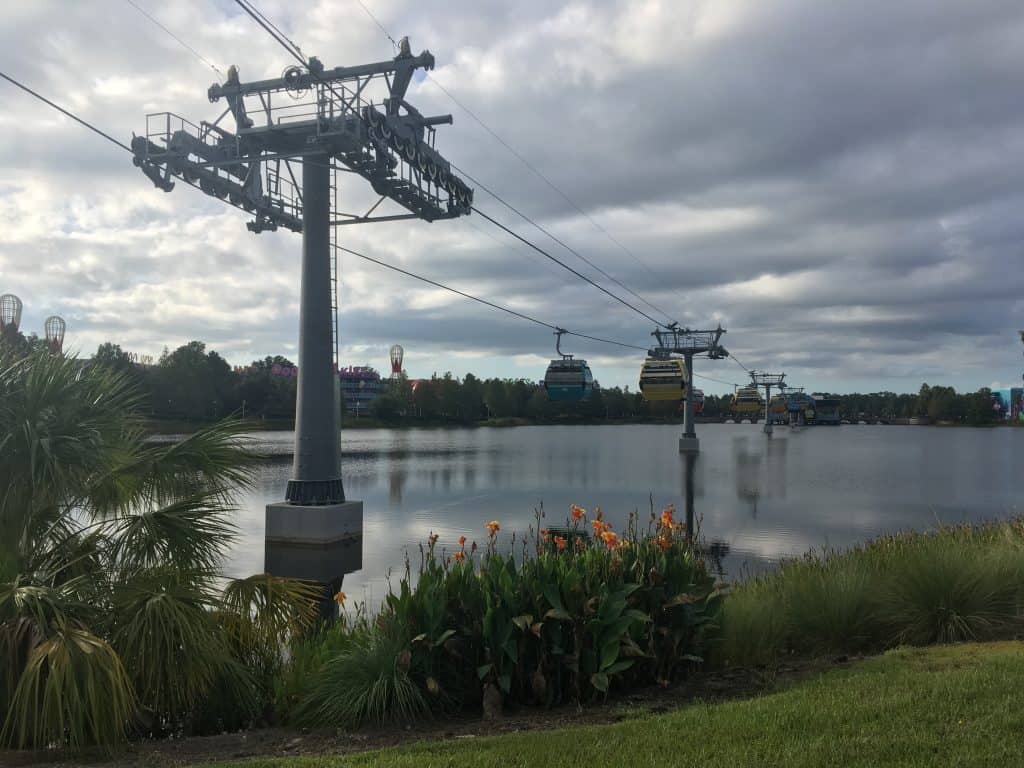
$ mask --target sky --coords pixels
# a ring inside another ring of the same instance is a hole
[[[704,391],[722,393],[747,379],[743,367],[786,373],[789,383],[815,391],[916,391],[923,381],[966,389],[1020,384],[1024,319],[1024,101],[1024,5],[1017,1],[635,0],[624,2],[362,0],[387,31],[435,54],[437,69],[412,83],[406,98],[425,114],[452,114],[455,124],[437,129],[438,151],[683,326],[727,328],[723,341],[736,360],[699,361]],[[199,338],[235,365],[276,353],[296,358],[301,236],[288,232],[250,234],[247,215],[180,183],[170,194],[155,189],[123,151],[0,80],[0,291],[17,293],[26,304],[22,330],[42,332],[44,317],[59,313],[68,323],[66,347],[86,356],[107,340],[144,356]],[[145,130],[147,113],[172,111],[196,122],[216,119],[222,108],[205,95],[219,75],[125,0],[90,0],[78,3],[11,0],[0,15],[0,69],[124,141]],[[541,378],[555,346],[549,331],[346,255],[341,260],[341,361],[388,370],[388,347],[402,343],[410,377],[442,373]],[[474,215],[454,220],[340,227],[340,244],[565,328],[646,347],[654,325]],[[236,63],[243,81],[278,76],[292,62],[280,47],[230,0],[132,0],[222,71]],[[297,3],[261,0],[256,5],[303,49],[332,68],[393,57],[391,42],[356,0]],[[571,338],[563,348],[587,359],[602,386],[635,386],[643,352]],[[596,272],[478,188],[477,206],[659,320],[662,316]],[[340,207],[356,211],[374,198],[357,176],[340,183]]]

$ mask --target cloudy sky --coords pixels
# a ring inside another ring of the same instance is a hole
[[[408,99],[427,114],[451,113],[456,123],[438,129],[437,148],[462,168],[673,318],[697,328],[722,322],[727,347],[748,367],[786,371],[791,382],[816,390],[916,390],[923,380],[966,388],[1019,382],[1024,311],[1024,5],[1017,1],[636,0],[625,2],[364,0],[386,29],[435,54],[438,69],[411,85]],[[89,355],[105,339],[144,355],[200,338],[237,365],[267,354],[295,355],[300,237],[290,233],[249,234],[246,215],[181,184],[170,195],[154,189],[126,153],[0,81],[0,292],[15,292],[25,301],[24,331],[41,330],[44,317],[56,312],[68,319],[68,346]],[[170,110],[197,121],[220,115],[205,93],[218,75],[124,0],[65,2],[10,0],[0,18],[0,68],[124,141],[145,129],[145,114]],[[386,368],[388,346],[403,343],[410,376],[446,371],[539,378],[554,348],[551,333],[351,257],[342,259],[342,361]],[[342,227],[340,243],[564,327],[641,345],[648,344],[651,324],[474,216],[452,221]],[[229,0],[134,1],[222,70],[234,62],[244,80],[278,76],[289,63],[286,53]],[[355,0],[296,3],[261,0],[257,5],[304,49],[333,67],[391,58],[392,44]],[[576,339],[566,345],[589,360],[601,384],[635,384],[640,354]],[[476,204],[572,265],[628,296],[477,189]],[[438,88],[441,84],[555,185],[551,187]],[[741,368],[727,360],[703,363],[698,371],[732,383],[744,381]],[[354,210],[367,199],[366,185],[356,178],[341,187]],[[723,392],[729,386],[704,381],[706,391]]]

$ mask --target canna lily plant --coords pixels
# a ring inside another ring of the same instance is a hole
[[[573,504],[562,528],[542,528],[543,510],[537,513],[536,534],[520,540],[521,552],[501,545],[498,519],[483,524],[487,544],[479,550],[460,537],[457,550],[447,555],[436,533],[421,548],[419,571],[413,574],[407,560],[406,573],[374,618],[362,613],[354,624],[335,627],[322,647],[341,647],[341,652],[315,669],[304,667],[311,682],[297,707],[297,725],[351,726],[370,721],[404,720],[426,710],[459,711],[482,710],[485,717],[495,716],[503,706],[542,705],[589,701],[635,685],[668,684],[700,665],[715,635],[723,595],[669,506],[642,531],[637,515],[631,515],[625,530],[616,533],[597,508],[589,522],[586,510]]]
[[[20,355],[0,344],[0,744],[18,748],[110,746],[135,733],[167,734],[237,727],[257,717],[265,704],[269,678],[281,663],[281,644],[315,620],[315,594],[308,585],[267,575],[226,580],[220,569],[226,546],[232,541],[233,494],[249,481],[256,456],[243,444],[241,423],[232,420],[205,429],[177,443],[153,443],[144,426],[142,396],[129,376],[51,353]]]

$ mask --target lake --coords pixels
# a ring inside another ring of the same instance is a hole
[[[345,430],[342,436],[344,480],[347,497],[365,503],[361,562],[351,549],[339,556],[345,563],[344,590],[376,606],[386,592],[388,571],[401,574],[406,551],[418,562],[418,546],[432,531],[440,536],[438,547],[456,548],[460,536],[483,543],[487,520],[500,520],[502,541],[509,542],[512,531],[526,532],[542,504],[548,526],[563,523],[573,502],[592,511],[597,504],[619,531],[631,510],[639,510],[645,520],[652,501],[656,510],[673,503],[682,517],[689,485],[703,541],[712,549],[726,577],[762,570],[784,558],[822,547],[844,547],[886,532],[1022,514],[1024,429],[983,429],[898,426],[778,427],[770,437],[751,424],[698,424],[702,451],[691,465],[678,452],[679,425],[571,426],[417,430]],[[255,489],[243,495],[237,521],[241,535],[230,553],[230,575],[247,576],[264,570],[264,505],[281,499],[291,470],[292,432],[254,432],[257,449],[271,456],[261,468]]]

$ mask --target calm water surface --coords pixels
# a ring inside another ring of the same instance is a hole
[[[770,567],[781,558],[823,546],[843,547],[883,533],[909,528],[926,529],[937,524],[1004,517],[1024,512],[1020,464],[1024,451],[1024,430],[875,426],[780,428],[769,438],[755,425],[698,425],[702,451],[690,467],[676,449],[681,427],[672,425],[487,428],[456,430],[346,430],[343,434],[343,471],[348,498],[364,501],[364,533],[361,564],[349,551],[343,568],[362,567],[344,577],[345,592],[375,604],[384,596],[389,568],[401,573],[406,550],[418,559],[417,545],[434,531],[451,552],[460,535],[483,542],[485,521],[499,519],[506,542],[512,531],[525,532],[534,521],[534,510],[543,504],[549,525],[563,521],[572,502],[591,510],[598,504],[619,531],[633,509],[646,516],[652,498],[656,510],[670,503],[684,511],[689,483],[703,538],[720,556],[722,570],[729,576]],[[262,432],[254,435],[260,450],[272,455],[260,472],[256,489],[243,497],[238,519],[241,536],[232,550],[229,571],[239,577],[264,570],[264,505],[281,499],[291,468],[292,432]]]

